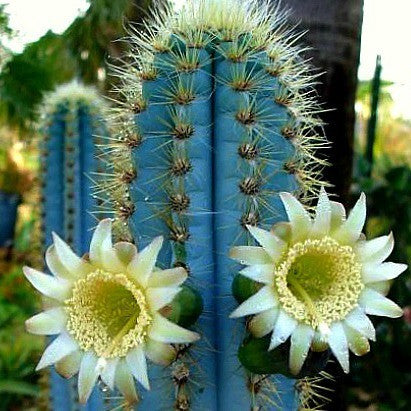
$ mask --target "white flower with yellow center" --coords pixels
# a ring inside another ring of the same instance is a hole
[[[57,371],[68,378],[79,372],[78,383],[79,398],[82,403],[86,402],[99,376],[112,390],[116,386],[130,403],[138,400],[133,377],[145,388],[149,389],[146,358],[157,364],[167,365],[175,358],[175,351],[170,343],[191,343],[199,339],[199,335],[172,323],[159,313],[181,290],[180,285],[187,279],[187,272],[182,268],[159,270],[154,266],[163,241],[160,236],[139,253],[133,244],[121,242],[113,246],[111,236],[111,220],[105,219],[98,225],[92,239],[88,259],[78,257],[63,240],[54,234],[54,244],[46,251],[46,261],[49,269],[53,275],[48,275],[28,267],[23,268],[25,275],[35,288],[55,302],[51,307],[26,321],[28,332],[44,335],[58,335],[46,349],[37,367],[38,370],[55,363]]]
[[[329,200],[325,191],[321,190],[314,219],[310,216],[301,203],[289,193],[282,193],[281,198],[290,222],[276,224],[270,232],[250,225],[248,229],[261,246],[239,246],[231,249],[231,257],[246,265],[240,274],[261,284],[260,290],[245,301],[231,314],[233,318],[253,315],[249,323],[250,332],[258,338],[271,334],[270,351],[291,337],[289,366],[293,374],[299,373],[310,349],[320,351],[330,348],[345,372],[349,373],[349,348],[355,355],[363,355],[369,351],[369,340],[375,340],[375,329],[366,314],[396,318],[402,315],[402,309],[386,297],[391,280],[403,272],[407,266],[383,261],[391,254],[394,243],[392,234],[367,241],[362,233],[366,215],[365,194],[362,195],[347,218],[342,204]]]

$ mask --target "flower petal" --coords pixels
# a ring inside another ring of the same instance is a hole
[[[331,223],[331,204],[327,194],[323,186],[321,189],[316,209],[316,213],[314,221],[312,225],[311,232],[311,236],[316,238],[325,236],[325,235],[329,234]]]
[[[258,242],[268,254],[269,254],[273,261],[277,261],[281,256],[284,250],[286,243],[278,237],[273,234],[273,233],[254,226],[247,225],[247,228],[251,234]]]
[[[273,290],[271,286],[265,286],[256,293],[246,300],[230,314],[230,318],[237,318],[242,317],[247,315],[256,314],[274,307],[278,305],[277,299]]]
[[[78,277],[76,272],[71,272],[66,269],[60,260],[58,256],[54,245],[51,245],[47,250],[45,256],[46,263],[50,271],[54,276],[69,280],[76,279]]]
[[[278,314],[278,308],[271,308],[254,316],[249,323],[248,327],[251,333],[257,338],[261,338],[273,331]]]
[[[159,365],[168,366],[171,362],[175,360],[177,354],[175,349],[169,344],[156,341],[148,337],[145,348],[145,352],[147,357],[154,363]]]
[[[391,253],[393,249],[394,245],[394,239],[392,233],[387,236],[382,236],[369,241],[362,242],[357,245],[356,250],[358,256],[361,262],[367,262],[375,264],[379,264],[386,260]]]
[[[296,328],[292,334],[291,341],[289,363],[290,370],[292,374],[296,375],[300,372],[306,358],[312,342],[314,335],[314,330],[309,326],[305,324],[299,324]]]
[[[121,359],[118,364],[116,371],[115,381],[116,385],[127,401],[130,405],[138,402],[139,400],[135,387],[134,379],[128,366],[124,359]]]
[[[388,280],[387,281],[383,281],[368,283],[366,284],[367,288],[377,291],[379,293],[384,296],[388,296],[387,295],[391,287],[391,285],[392,281]]]
[[[149,331],[148,336],[154,340],[161,342],[168,343],[191,343],[196,341],[200,339],[200,335],[196,333],[181,327],[174,323],[168,320],[162,316],[157,313],[153,315],[153,323]]]
[[[273,225],[270,230],[273,234],[285,242],[288,243],[290,242],[292,233],[292,225],[288,222],[280,222]]]
[[[117,358],[112,358],[114,359],[110,359],[106,360],[106,364],[100,374],[102,381],[112,390],[114,390],[116,369],[119,359]]]
[[[170,269],[155,271],[154,270],[148,281],[148,287],[177,287],[184,283],[188,276],[187,271],[182,267],[178,267]]]
[[[157,237],[146,247],[139,253],[135,256],[128,266],[127,269],[143,287],[146,287],[149,279],[154,268],[159,253],[163,243],[163,237]]]
[[[181,287],[161,287],[163,288],[157,287],[159,288],[148,288],[146,291],[146,295],[148,303],[151,309],[157,311],[162,308],[173,300],[176,295],[181,291]]]
[[[57,234],[53,232],[53,240],[55,248],[56,253],[60,261],[66,269],[68,271],[74,276],[77,277],[82,276],[90,272],[92,268],[89,263],[84,260],[75,254],[72,250]]]
[[[42,312],[32,317],[25,322],[26,329],[29,333],[41,335],[52,335],[61,333],[65,328],[67,320],[67,315],[64,309],[60,307],[56,307]]]
[[[119,258],[122,263],[126,266],[130,263],[133,258],[137,255],[137,249],[135,245],[131,243],[125,242],[119,242],[114,245],[114,249],[116,250],[118,258]]]
[[[56,337],[45,350],[36,368],[36,372],[37,371],[46,367],[59,361],[66,356],[79,349],[77,344],[73,338],[67,334],[63,333]]]
[[[379,316],[384,316],[392,318],[397,318],[403,316],[403,310],[396,304],[376,291],[366,288],[362,292],[359,301],[359,303],[367,314]]]
[[[309,214],[302,204],[293,196],[289,193],[285,192],[281,192],[280,197],[284,206],[290,222],[292,226],[292,239],[294,242],[298,241],[302,238],[306,237],[309,232],[311,228],[312,222],[311,218]]]
[[[346,335],[342,324],[338,322],[334,323],[330,326],[330,333],[328,338],[328,342],[331,350],[338,361],[342,367],[345,373],[349,373],[349,358],[348,343]]]
[[[22,268],[26,277],[33,286],[41,293],[46,296],[57,300],[62,302],[68,298],[70,294],[71,288],[70,283],[62,279],[48,275],[36,270],[26,266]]]
[[[80,367],[78,379],[78,384],[79,402],[85,405],[96,383],[99,376],[99,368],[97,367],[98,359],[96,355],[93,352],[89,351],[84,354],[81,362]]]
[[[370,345],[367,338],[365,337],[359,332],[347,325],[343,324],[344,329],[348,342],[349,348],[355,355],[360,356],[364,355],[370,351]]]
[[[72,353],[66,356],[55,364],[55,369],[62,377],[66,378],[70,378],[77,374],[79,370],[81,361],[83,356],[83,352],[77,350]]]
[[[294,331],[298,324],[296,320],[284,311],[280,309],[270,342],[269,351],[272,350],[281,344],[285,342],[288,338]]]
[[[346,211],[344,207],[341,203],[333,201],[330,202],[331,210],[331,211],[330,231],[333,232],[339,229],[342,224],[346,221]]]
[[[376,282],[380,281],[384,281],[393,279],[397,277],[407,269],[407,265],[389,262],[378,264],[364,264],[362,270],[362,276],[364,283]]]
[[[262,247],[250,246],[237,246],[230,249],[229,256],[233,259],[238,261],[244,265],[267,264],[271,264],[274,262],[269,255]]]
[[[359,332],[367,338],[373,341],[377,340],[376,339],[376,334],[375,329],[372,323],[365,313],[363,312],[361,308],[357,307],[349,313],[345,319],[345,323],[351,327]]]
[[[149,390],[150,386],[147,371],[147,364],[146,359],[143,348],[140,346],[138,346],[132,350],[128,353],[126,357],[126,361],[128,365],[131,372],[136,379],[145,389]]]
[[[360,236],[365,222],[366,216],[366,198],[364,193],[362,193],[359,199],[350,213],[347,219],[332,235],[333,238],[337,240],[341,244],[351,244],[357,241]]]
[[[104,240],[108,237],[111,239],[111,226],[112,224],[110,219],[103,219],[97,226],[93,234],[90,245],[89,253],[90,261],[95,265],[101,265],[101,256],[102,252],[101,247]]]
[[[266,264],[262,265],[255,265],[249,266],[241,270],[240,273],[242,275],[257,282],[267,284],[272,284],[275,272],[275,268],[273,264]]]

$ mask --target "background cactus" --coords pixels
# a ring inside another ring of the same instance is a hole
[[[88,248],[93,228],[97,221],[94,213],[98,212],[98,204],[92,195],[93,175],[101,170],[101,164],[98,159],[97,137],[107,133],[102,119],[104,104],[94,88],[88,87],[75,83],[70,83],[45,96],[42,108],[42,123],[41,127],[42,139],[40,144],[41,156],[41,180],[42,226],[44,251],[51,243],[53,231],[66,239],[77,253],[84,253]],[[53,409],[61,411],[79,409],[74,382],[63,379],[52,368],[51,373],[51,397]],[[101,409],[103,399],[97,389],[86,408]]]
[[[143,393],[142,409],[170,408],[174,402],[175,409],[242,410],[260,407],[290,409],[295,408],[294,381],[279,377],[260,376],[242,368],[236,353],[245,335],[244,326],[227,318],[236,304],[231,292],[236,266],[228,257],[228,249],[235,244],[253,244],[245,225],[268,226],[287,219],[277,193],[286,191],[298,194],[307,205],[321,183],[320,172],[326,162],[316,157],[315,151],[326,144],[317,115],[320,110],[313,87],[317,77],[301,57],[302,48],[295,45],[300,36],[287,26],[287,13],[267,2],[224,0],[190,0],[177,15],[168,9],[158,8],[144,34],[136,28],[130,32],[132,51],[129,66],[115,69],[123,84],[118,89],[120,105],[111,112],[115,137],[107,138],[106,151],[113,172],[96,190],[100,194],[108,190],[110,202],[108,206],[118,222],[119,236],[134,239],[141,247],[160,234],[170,239],[159,260],[166,266],[173,264],[187,266],[192,281],[202,292],[204,311],[199,323],[204,339],[192,349],[184,351],[171,371],[174,388],[164,395],[164,383],[154,384],[151,392]],[[166,379],[170,372],[152,368],[154,378]],[[234,280],[235,287],[240,294],[247,291]]]

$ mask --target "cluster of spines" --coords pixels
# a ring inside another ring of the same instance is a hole
[[[130,196],[130,184],[138,185],[138,164],[133,160],[132,151],[139,149],[144,136],[133,118],[149,109],[153,123],[159,116],[164,122],[159,129],[169,127],[166,135],[173,137],[161,145],[163,160],[156,153],[153,157],[160,161],[163,174],[156,183],[166,195],[152,207],[152,217],[164,220],[174,244],[174,255],[184,261],[185,255],[184,245],[190,237],[189,219],[186,212],[193,205],[184,185],[185,177],[192,169],[192,162],[184,150],[184,142],[192,137],[193,127],[175,116],[172,109],[164,110],[164,105],[180,107],[190,105],[196,98],[196,89],[185,74],[198,70],[206,71],[199,57],[206,49],[214,54],[209,63],[216,68],[219,59],[233,63],[229,76],[215,74],[215,88],[227,86],[239,95],[247,95],[235,116],[238,123],[249,130],[237,145],[236,151],[239,159],[240,179],[237,183],[238,196],[233,201],[240,201],[242,213],[238,219],[239,227],[271,223],[263,214],[276,216],[278,205],[270,200],[280,191],[294,190],[307,205],[323,184],[320,173],[327,162],[317,157],[316,152],[328,145],[321,133],[323,125],[317,116],[322,110],[317,101],[314,89],[318,76],[301,56],[305,50],[295,44],[302,37],[286,24],[287,12],[282,12],[279,7],[271,8],[268,3],[256,6],[249,0],[240,5],[229,1],[211,1],[189,2],[177,16],[166,8],[158,7],[144,31],[137,28],[130,31],[131,44],[130,65],[113,68],[123,84],[118,89],[120,108],[113,111],[112,118],[119,139],[111,138],[106,145],[113,172],[96,190],[109,193],[109,205],[120,222],[121,236],[126,237],[137,206]],[[289,142],[287,152],[280,152],[267,137],[271,126],[277,119],[279,128],[278,137]],[[274,173],[282,173],[292,177],[286,185],[269,186]],[[270,105],[274,102],[283,109],[281,118],[274,119],[270,111]],[[158,87],[162,72],[172,73],[163,78],[163,87]],[[163,131],[157,130],[157,138],[165,137]],[[150,83],[155,84],[156,91],[146,86]],[[264,104],[268,95],[271,99],[269,106]],[[187,266],[186,261],[175,262]],[[239,230],[238,238],[244,234]]]

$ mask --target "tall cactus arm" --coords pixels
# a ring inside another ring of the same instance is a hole
[[[267,227],[287,217],[278,195],[283,191],[295,193],[307,205],[323,183],[320,176],[326,162],[316,157],[316,150],[326,145],[317,115],[320,110],[313,87],[318,77],[301,57],[301,48],[296,45],[300,35],[287,27],[287,13],[267,2],[224,0],[189,0],[177,14],[167,7],[156,9],[144,35],[136,28],[129,33],[133,51],[129,68],[114,68],[122,83],[119,104],[112,114],[117,137],[107,140],[108,163],[112,163],[112,173],[99,190],[108,190],[111,201],[107,205],[117,218],[120,235],[133,237],[139,243],[162,233],[169,241],[169,247],[162,257],[162,262],[180,264],[188,268],[192,282],[201,289],[205,307],[200,323],[204,342],[191,349],[181,359],[191,373],[184,390],[171,372],[176,395],[173,400],[175,409],[183,409],[183,403],[193,409],[220,409],[235,410],[268,405],[264,399],[272,389],[274,379],[262,377],[242,368],[237,356],[238,347],[245,336],[244,325],[227,318],[235,303],[230,290],[236,268],[227,257],[230,246],[252,244],[246,225]],[[156,409],[160,386],[145,394],[141,405],[143,409]],[[276,378],[282,392],[293,392],[293,381]],[[294,395],[282,399],[284,406],[293,408]],[[166,379],[168,371],[157,371],[155,376]]]

